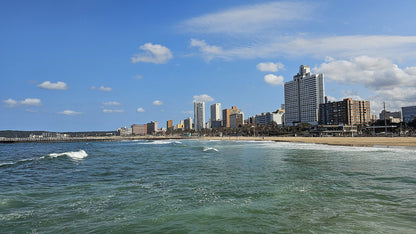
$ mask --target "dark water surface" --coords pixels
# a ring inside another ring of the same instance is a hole
[[[217,233],[255,232],[262,233],[323,233],[416,233],[416,150],[401,148],[362,148],[290,143],[260,142],[184,141],[146,141],[67,143],[28,143],[0,145],[0,233]]]

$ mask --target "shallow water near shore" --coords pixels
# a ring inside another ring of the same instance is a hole
[[[195,233],[277,232],[408,233],[416,233],[416,152],[413,148],[353,147],[298,143],[249,141],[166,140],[161,141],[84,142],[70,143],[28,143],[0,145],[0,233],[52,233],[63,232],[67,233],[104,232],[123,233],[127,232],[148,233],[190,232]]]

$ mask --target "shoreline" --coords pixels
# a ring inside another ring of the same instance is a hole
[[[185,139],[208,140],[235,141],[263,141],[286,142],[307,143],[322,144],[338,146],[345,146],[368,147],[383,146],[416,147],[416,137],[274,137],[266,136],[264,137],[260,136],[256,137],[236,136],[212,137],[197,137],[165,136],[134,136],[130,137],[110,136],[104,137],[83,137],[61,138],[28,139],[26,138],[14,138],[0,139],[0,143],[47,143],[70,142],[80,142],[103,141],[120,141],[143,140],[181,140]]]
[[[347,146],[364,147],[387,146],[410,147],[416,147],[416,137],[201,137],[201,139],[212,140],[245,140],[264,141],[285,142],[306,143],[323,144],[337,146]]]

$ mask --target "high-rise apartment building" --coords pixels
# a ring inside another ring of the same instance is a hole
[[[211,128],[216,128],[221,127],[221,103],[215,103],[210,106],[211,116],[211,120],[210,118],[211,123],[210,124]]]
[[[402,107],[403,121],[406,123],[408,123],[412,121],[416,118],[416,106],[410,106],[406,107]]]
[[[191,130],[192,128],[192,119],[193,118],[189,117],[188,118],[184,120],[184,126],[185,130]]]
[[[173,127],[173,120],[168,120],[167,123],[167,129],[172,129]]]
[[[211,120],[213,121],[217,120],[221,120],[221,103],[214,103],[216,104],[212,104],[210,108],[211,110]]]
[[[367,123],[371,121],[370,105],[370,101],[366,101],[352,100],[351,98],[347,98],[342,101],[324,103],[320,105],[319,124],[341,125],[356,125],[363,124]]]
[[[194,127],[196,131],[199,131],[205,128],[205,102],[194,102]]]
[[[158,124],[157,121],[152,121],[149,123],[147,123],[147,134],[151,135],[156,133],[157,131]]]
[[[324,103],[325,92],[324,87],[324,74],[311,74],[309,66],[301,65],[298,74],[294,76],[292,81],[286,82],[284,84],[285,110],[285,123],[289,125],[293,125],[297,123],[306,122],[313,124],[318,124],[319,108],[319,104]]]
[[[241,109],[237,109],[237,108],[238,107],[234,106],[233,105],[231,109],[225,109],[221,112],[223,112],[222,118],[223,116],[223,126],[226,127],[230,127],[230,115],[234,114],[241,113]]]

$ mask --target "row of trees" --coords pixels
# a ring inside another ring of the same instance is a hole
[[[194,135],[217,136],[288,136],[310,136],[316,134],[318,126],[314,126],[308,123],[301,123],[296,126],[280,126],[273,122],[267,125],[258,124],[256,125],[244,125],[237,128],[231,128],[223,127],[211,129],[203,129],[197,133],[195,130],[181,130],[183,129],[169,130],[165,133],[168,135],[181,135],[185,134]],[[387,126],[396,126],[392,128],[388,128],[388,133],[399,135],[408,135],[412,136],[416,135],[416,119],[407,124],[401,123],[392,123],[387,119]],[[357,130],[358,135],[367,136],[371,136],[376,133],[383,132],[384,128],[378,128],[377,132],[374,128],[366,128],[370,126],[384,126],[384,120],[378,120],[368,124],[358,125]]]

